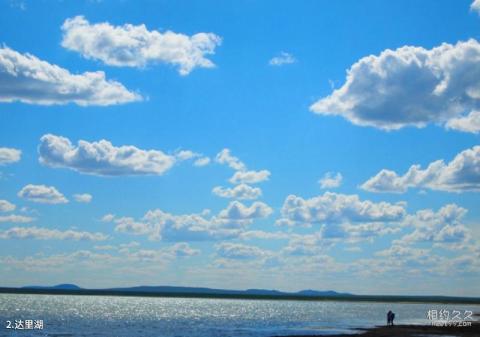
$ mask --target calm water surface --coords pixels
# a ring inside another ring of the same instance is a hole
[[[258,337],[282,334],[292,335],[299,334],[337,333],[352,332],[352,328],[372,326],[385,323],[386,311],[393,310],[396,314],[396,323],[428,323],[426,315],[429,309],[464,310],[480,311],[479,305],[384,303],[317,301],[319,302],[209,299],[165,298],[33,295],[0,294],[0,336],[47,336],[66,337],[70,336],[147,337],[159,336],[172,337],[186,336],[191,337]],[[44,320],[44,330],[15,331],[6,329],[6,320],[17,320],[40,319]]]

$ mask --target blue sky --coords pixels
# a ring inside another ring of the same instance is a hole
[[[477,140],[480,129],[480,3],[469,1],[300,1],[185,2],[167,1],[4,1],[0,3],[0,266],[2,286],[72,282],[87,287],[165,284],[230,288],[327,289],[368,294],[434,294],[479,296],[480,148]]]

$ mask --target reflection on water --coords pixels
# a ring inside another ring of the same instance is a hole
[[[286,334],[296,334],[341,333],[357,327],[366,327],[385,323],[385,315],[388,310],[393,310],[396,315],[395,324],[410,323],[428,323],[426,313],[431,309],[464,310],[480,311],[480,306],[464,305],[349,302],[322,301],[318,302],[210,299],[162,298],[88,296],[67,296],[0,294],[0,336],[118,336],[124,337],[155,336],[176,337],[181,336],[198,337],[243,336],[247,337]],[[6,320],[44,320],[44,330],[16,331],[5,329]]]

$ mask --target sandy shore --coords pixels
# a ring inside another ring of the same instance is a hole
[[[366,329],[359,329],[359,334],[345,334],[330,336],[333,337],[350,337],[354,336],[365,337],[433,337],[438,336],[461,337],[480,337],[480,324],[474,321],[470,327],[437,327],[429,325],[397,325],[392,327],[382,326]],[[305,336],[282,336],[285,337],[325,337],[325,335],[307,335]],[[281,335],[276,337],[282,337]]]

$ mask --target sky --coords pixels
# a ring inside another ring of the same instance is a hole
[[[0,9],[0,286],[71,284],[92,288],[143,285],[199,286],[232,289],[262,288],[289,291],[308,289],[345,291],[360,294],[441,295],[480,296],[480,1],[438,0],[370,1],[111,1],[1,0]]]

